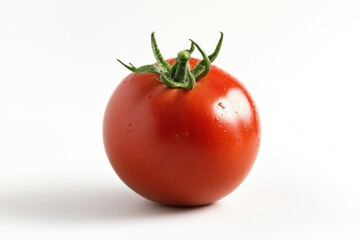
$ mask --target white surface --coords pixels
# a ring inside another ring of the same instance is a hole
[[[146,239],[360,239],[359,145],[360,19],[360,2],[356,0],[254,1],[202,1],[184,0],[177,3],[170,1],[88,1],[81,0],[40,1],[0,0],[0,239]],[[193,209],[177,209],[162,207],[145,200],[133,193],[120,182],[111,168],[104,153],[101,130],[103,113],[109,96],[121,79],[129,73],[114,60],[118,58],[140,65],[153,62],[149,39],[151,31],[156,31],[159,45],[166,58],[173,57],[180,50],[189,47],[188,37],[194,39],[209,53],[215,45],[221,29],[225,34],[223,48],[215,64],[236,76],[247,86],[257,103],[262,121],[263,135],[260,154],[250,175],[235,192],[214,205]]]

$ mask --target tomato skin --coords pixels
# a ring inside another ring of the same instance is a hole
[[[256,158],[259,149],[260,137],[260,125],[258,113],[254,102],[245,87],[236,79],[212,64],[209,74],[197,82],[193,90],[187,90],[176,88],[170,88],[161,83],[158,75],[153,73],[133,74],[128,75],[116,88],[110,99],[105,112],[103,128],[103,134],[105,149],[111,164],[117,174],[126,185],[145,198],[165,205],[182,206],[193,206],[210,204],[222,198],[231,192],[242,182],[249,172]],[[192,68],[200,61],[192,58],[189,63]],[[168,63],[173,63],[175,59],[171,59]]]

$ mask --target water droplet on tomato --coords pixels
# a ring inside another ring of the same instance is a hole
[[[127,124],[128,126],[132,126],[132,122],[128,122]]]
[[[219,106],[223,109],[225,109],[225,106],[223,106],[222,102],[219,102],[218,105]]]
[[[154,114],[155,116],[154,112],[149,112],[147,115],[148,118],[154,118]]]
[[[152,97],[152,95],[148,95],[147,98],[147,100],[150,100]]]

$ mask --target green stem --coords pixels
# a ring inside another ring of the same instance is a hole
[[[123,61],[118,60],[121,64],[131,71],[135,73],[140,74],[147,72],[151,72],[160,75],[160,79],[162,83],[171,88],[180,88],[184,89],[189,90],[193,89],[196,81],[206,76],[210,70],[210,64],[214,61],[218,54],[220,50],[222,44],[223,38],[223,34],[221,31],[221,36],[215,49],[213,53],[208,56],[197,43],[191,40],[191,44],[190,49],[181,51],[178,54],[176,60],[173,65],[170,65],[163,57],[159,49],[153,32],[151,35],[151,44],[154,55],[156,59],[157,63],[156,65],[147,65],[137,68],[131,64],[127,65],[122,62]],[[202,54],[203,60],[199,63],[191,70],[189,62],[191,55],[195,48]]]
[[[189,52],[185,50],[186,51],[181,51],[178,53],[177,60],[176,62],[178,63],[176,67],[176,69],[174,77],[174,81],[179,82],[186,82],[187,78],[187,69],[190,68],[189,64],[190,54]]]

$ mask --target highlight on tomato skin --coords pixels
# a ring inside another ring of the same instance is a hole
[[[224,197],[236,189],[245,179],[255,162],[259,149],[261,134],[260,122],[256,106],[249,92],[241,82],[230,74],[211,64],[219,53],[223,38],[223,33],[213,53],[208,56],[196,42],[192,41],[189,49],[181,51],[176,58],[164,60],[159,50],[153,33],[151,37],[152,45],[157,63],[137,68],[119,61],[132,72],[120,83],[111,96],[105,111],[103,126],[103,138],[106,153],[115,172],[127,186],[145,198],[161,204],[173,206],[196,206],[210,204]],[[192,58],[191,54],[196,48],[203,56],[202,60]]]

